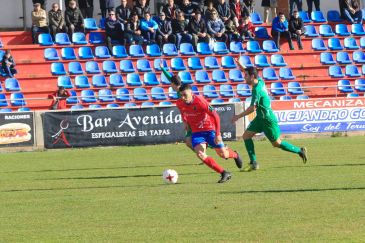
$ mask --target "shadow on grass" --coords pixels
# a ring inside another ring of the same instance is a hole
[[[284,166],[272,167],[272,169],[292,168],[300,166],[302,168],[322,167],[352,167],[361,166],[365,166],[365,164],[326,164],[321,165],[311,164],[302,165],[304,164],[297,164],[299,165],[286,166]]]
[[[361,190],[365,190],[365,187],[350,187],[348,188],[321,188],[297,189],[285,189],[261,190],[253,190],[241,191],[237,191],[227,192],[229,191],[222,192],[220,193],[227,194],[232,194],[241,193],[245,194],[258,193],[288,193],[307,192],[316,192],[335,191],[346,191]]]

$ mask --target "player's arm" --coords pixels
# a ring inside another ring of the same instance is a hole
[[[246,68],[246,66],[245,66],[240,63],[238,58],[234,58],[234,59],[236,63],[236,64],[241,71],[244,72],[245,72]]]
[[[254,112],[256,108],[255,103],[256,105],[257,98],[256,91],[253,91],[252,96],[251,102],[249,107],[242,112],[234,116],[233,115],[232,122],[234,123],[241,118],[246,116]]]
[[[162,72],[166,77],[169,81],[171,81],[172,75],[168,72],[167,71],[163,66],[162,63],[162,59],[160,62],[160,67],[162,71]]]

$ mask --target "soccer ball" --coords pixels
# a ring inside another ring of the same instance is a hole
[[[163,180],[168,184],[173,184],[177,183],[178,178],[178,174],[175,170],[169,169],[168,169],[163,172]]]

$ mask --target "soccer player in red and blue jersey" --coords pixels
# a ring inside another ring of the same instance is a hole
[[[221,178],[217,183],[223,183],[231,178],[231,173],[225,170],[211,157],[206,154],[207,144],[214,148],[217,154],[221,157],[226,159],[230,158],[234,159],[238,168],[242,169],[242,161],[238,153],[226,147],[223,142],[220,133],[220,120],[219,116],[216,112],[202,96],[194,95],[189,84],[182,84],[179,89],[181,97],[176,103],[177,106],[181,113],[183,121],[192,129],[192,146],[198,157],[201,160],[208,166],[217,172],[221,174]]]

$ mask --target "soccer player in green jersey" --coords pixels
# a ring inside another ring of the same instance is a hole
[[[252,87],[252,97],[250,106],[246,110],[241,113],[236,115],[232,118],[232,122],[236,122],[237,120],[250,114],[256,111],[256,117],[251,122],[244,133],[243,136],[244,143],[250,159],[250,164],[243,170],[248,171],[259,169],[254,148],[254,144],[252,138],[256,133],[264,132],[265,135],[270,141],[274,147],[280,148],[285,151],[297,154],[302,158],[304,164],[307,162],[307,151],[305,147],[299,148],[280,138],[280,130],[277,119],[271,107],[270,97],[267,92],[264,81],[258,76],[257,69],[254,67],[249,67],[247,68],[240,64],[236,58],[235,60],[237,65],[245,74],[245,82]]]

